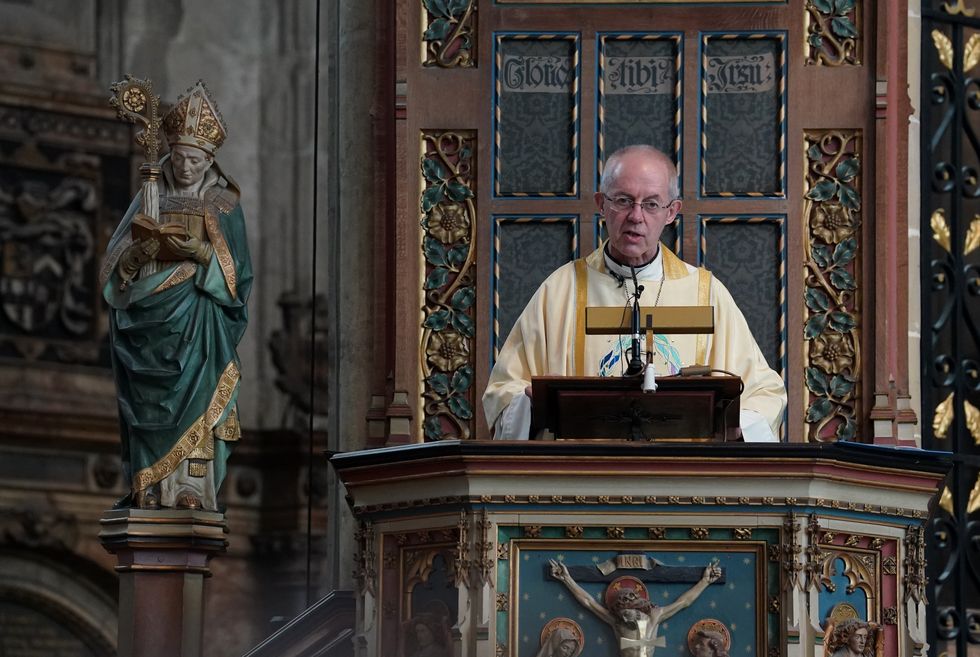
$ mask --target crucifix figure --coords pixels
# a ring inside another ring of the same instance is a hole
[[[620,588],[606,606],[601,605],[572,578],[566,566],[559,561],[551,560],[551,575],[564,583],[577,601],[610,626],[618,638],[618,645],[621,657],[653,657],[655,648],[665,646],[663,637],[656,636],[661,623],[692,604],[710,584],[718,580],[722,573],[716,561],[708,565],[697,583],[671,603],[662,607],[651,604],[649,600],[638,594],[636,589],[629,587]]]

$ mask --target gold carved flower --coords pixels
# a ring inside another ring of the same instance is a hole
[[[469,362],[469,344],[458,332],[448,330],[433,333],[426,350],[427,357],[437,369],[447,372],[454,371]]]
[[[854,359],[854,351],[849,339],[842,334],[834,332],[829,332],[815,339],[811,348],[810,359],[813,365],[826,372],[836,374],[853,366]]]
[[[855,227],[850,212],[839,203],[835,202],[827,202],[815,206],[812,217],[812,232],[826,243],[831,244],[840,242],[853,234]]]
[[[470,220],[465,208],[458,203],[447,203],[437,205],[432,209],[428,221],[428,229],[432,236],[444,243],[451,244],[466,236],[470,227]]]

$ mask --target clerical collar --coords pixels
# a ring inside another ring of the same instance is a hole
[[[636,273],[637,279],[648,280],[659,280],[663,278],[663,268],[662,249],[658,248],[658,252],[655,258],[651,262],[636,268]],[[632,273],[629,265],[625,265],[621,264],[614,259],[609,252],[608,245],[603,249],[604,260],[608,270],[614,277],[632,280]]]

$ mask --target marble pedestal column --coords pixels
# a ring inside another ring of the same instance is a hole
[[[117,556],[120,581],[119,629],[118,657],[200,657],[203,653],[204,601],[204,579],[210,575],[208,564],[210,558],[225,551],[227,526],[223,514],[202,511],[122,509],[107,511],[100,521],[102,528],[99,535],[104,548]]]

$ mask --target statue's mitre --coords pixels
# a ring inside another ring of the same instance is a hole
[[[177,145],[186,145],[200,148],[212,156],[221,145],[227,136],[227,129],[214,101],[203,80],[199,80],[196,84],[179,97],[173,107],[164,118],[163,126],[170,147]]]

